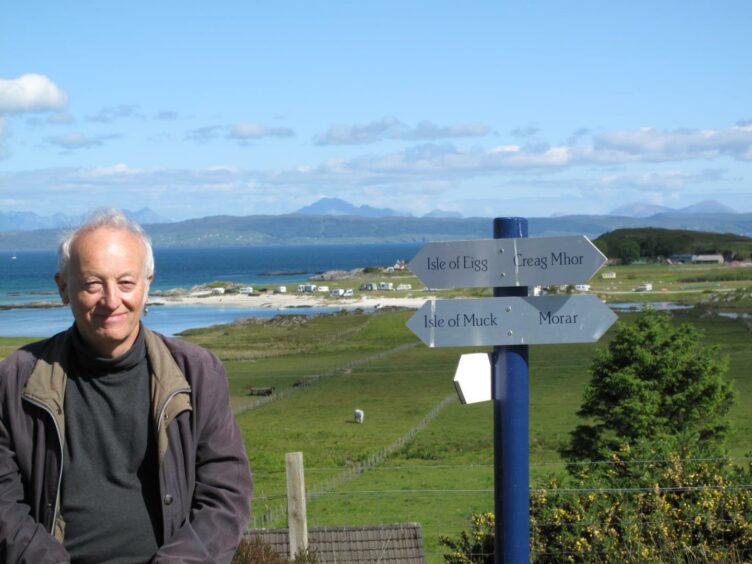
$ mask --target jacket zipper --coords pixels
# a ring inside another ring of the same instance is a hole
[[[60,458],[60,467],[55,497],[55,505],[50,532],[54,536],[56,523],[59,510],[59,502],[61,483],[62,479],[64,458],[63,453],[63,443],[61,431],[56,419],[51,409],[45,404],[26,396],[22,396],[24,400],[40,408],[48,413],[54,425],[59,442]]]
[[[160,432],[162,424],[164,413],[168,405],[173,398],[177,395],[181,393],[190,393],[192,388],[180,388],[182,389],[177,389],[170,393],[164,402],[161,408],[158,416],[157,427],[157,435]]]

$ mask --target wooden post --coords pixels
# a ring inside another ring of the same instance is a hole
[[[290,560],[294,559],[295,555],[307,549],[308,545],[306,503],[303,458],[302,452],[286,453],[286,467],[287,487],[289,542]]]

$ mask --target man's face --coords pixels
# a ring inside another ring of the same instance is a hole
[[[140,238],[126,230],[107,228],[99,228],[79,235],[72,243],[68,273],[65,279],[58,273],[55,277],[63,302],[70,305],[77,327],[85,342],[94,348],[99,355],[112,358],[119,356],[130,350],[138,335],[141,313],[146,301],[151,277],[147,278],[145,269],[146,249]]]

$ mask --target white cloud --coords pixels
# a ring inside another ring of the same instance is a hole
[[[402,126],[401,122],[395,117],[387,116],[378,121],[363,125],[335,125],[331,127],[322,135],[317,136],[313,139],[317,145],[351,145],[368,144],[376,142],[385,138],[388,133]]]
[[[535,125],[527,125],[529,126],[519,127],[515,128],[510,131],[510,134],[516,137],[523,138],[531,137],[537,134],[541,131],[539,127]]]
[[[642,128],[634,130],[623,130],[606,133],[596,136],[593,147],[597,152],[612,152],[636,159],[648,161],[659,161],[714,158],[725,156],[748,161],[752,147],[752,124],[741,123],[726,129],[717,129],[664,131],[651,128]]]
[[[294,136],[293,130],[285,127],[270,127],[255,123],[238,123],[229,127],[228,137],[233,139],[244,140],[260,139],[267,137],[276,137],[285,138]]]
[[[75,120],[72,115],[66,112],[57,112],[49,115],[46,120],[48,124],[59,125],[65,125],[73,123]]]
[[[428,121],[420,121],[413,129],[407,126],[395,117],[387,116],[378,121],[363,125],[336,125],[329,128],[325,133],[314,137],[314,142],[318,145],[355,145],[370,144],[385,140],[426,141],[432,141],[443,139],[484,136],[490,133],[490,129],[482,124],[476,123],[461,124],[450,126],[441,126]]]
[[[394,139],[409,140],[418,140],[429,141],[441,139],[468,137],[477,137],[484,136],[490,133],[490,129],[482,124],[476,123],[462,124],[451,126],[440,126],[428,121],[421,121],[413,129],[397,129],[391,133],[390,138]]]
[[[226,139],[234,140],[243,143],[253,140],[271,137],[284,138],[293,137],[295,134],[293,130],[285,127],[272,127],[254,123],[238,123],[228,126],[214,125],[206,126],[190,130],[185,134],[185,139],[199,143],[207,143],[216,139],[221,136],[223,132]]]
[[[157,119],[164,121],[173,121],[178,119],[179,115],[176,111],[170,110],[164,110],[157,113]]]
[[[61,135],[48,137],[47,141],[51,144],[66,150],[72,150],[90,148],[104,145],[104,141],[117,138],[117,135],[107,135],[89,136],[82,133],[74,132]]]
[[[47,111],[60,109],[67,104],[67,94],[46,76],[37,74],[26,74],[16,79],[0,79],[0,113],[14,113]]]
[[[111,178],[132,178],[133,176],[140,175],[146,172],[142,169],[133,168],[123,163],[119,163],[111,166],[97,167],[87,170],[81,171],[82,178],[88,176],[92,178],[102,179]]]
[[[185,138],[187,140],[194,141],[198,143],[207,143],[218,137],[220,131],[223,129],[222,126],[210,125],[190,130],[186,133]]]
[[[7,157],[7,150],[5,146],[5,122],[4,118],[0,115],[0,160],[1,160]]]
[[[138,105],[126,104],[120,104],[122,105],[105,107],[101,108],[96,114],[86,116],[87,121],[102,123],[111,123],[117,119],[130,118],[143,118],[144,116],[138,112]]]

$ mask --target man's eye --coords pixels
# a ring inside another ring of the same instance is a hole
[[[125,291],[131,291],[135,288],[136,284],[134,281],[121,281],[119,284],[120,288]]]
[[[100,291],[102,287],[102,286],[101,282],[85,282],[84,285],[85,290],[90,293],[94,293]]]

